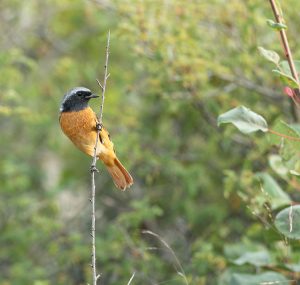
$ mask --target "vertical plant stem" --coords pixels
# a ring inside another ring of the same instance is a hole
[[[96,222],[95,211],[95,172],[98,172],[93,170],[91,171],[92,185],[91,203],[92,205],[92,224],[91,228],[92,246],[92,261],[91,268],[92,266],[93,285],[97,285],[97,281],[100,276],[101,275],[97,275],[96,264],[96,254],[95,235],[95,226]]]
[[[287,59],[288,63],[290,67],[291,73],[293,77],[296,81],[298,85],[298,89],[300,90],[299,82],[299,78],[295,66],[293,59],[293,58],[289,45],[286,34],[284,29],[280,29],[280,32],[279,30],[281,40],[284,50],[285,55]],[[269,0],[272,8],[273,13],[277,23],[281,24],[283,23],[281,14],[280,14],[275,0]]]
[[[97,157],[97,148],[99,139],[99,135],[102,128],[102,123],[103,111],[105,95],[106,86],[106,82],[109,76],[108,71],[109,46],[110,40],[110,30],[108,33],[106,49],[106,56],[104,74],[103,85],[97,80],[98,83],[102,90],[102,95],[99,116],[99,122],[97,122],[96,127],[97,132],[92,162],[91,167],[91,197],[90,201],[92,206],[92,211],[91,215],[92,219],[91,227],[92,249],[92,265],[91,263],[92,271],[92,279],[93,285],[97,285],[97,282],[100,277],[100,274],[97,274],[96,263],[96,246],[95,242],[96,224],[96,219],[95,196],[96,191],[95,180],[95,172],[99,172],[96,167]]]
[[[106,50],[106,54],[105,67],[104,65],[105,70],[103,84],[102,86],[98,80],[97,81],[98,83],[102,89],[102,101],[100,107],[99,119],[99,123],[102,124],[103,110],[105,97],[106,83],[107,80],[110,75],[109,73],[108,75],[108,64],[109,54],[110,36],[110,31],[109,29],[107,40]]]

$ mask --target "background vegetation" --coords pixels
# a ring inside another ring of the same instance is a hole
[[[258,284],[266,280],[283,282],[297,279],[300,268],[297,242],[288,240],[273,227],[273,219],[279,208],[284,206],[280,197],[271,203],[265,189],[283,189],[293,201],[299,200],[299,181],[297,176],[281,175],[277,166],[280,141],[266,135],[244,136],[232,127],[217,128],[217,115],[239,105],[244,105],[263,115],[272,127],[281,119],[297,125],[298,114],[289,98],[282,93],[283,83],[271,73],[272,65],[259,54],[257,46],[282,52],[277,33],[267,26],[266,19],[273,18],[268,1],[215,0],[211,1],[94,0],[90,1],[44,0],[2,0],[0,4],[1,66],[0,87],[0,131],[0,285],[87,284],[91,279],[90,260],[90,238],[89,167],[92,160],[75,149],[61,131],[58,122],[59,105],[63,94],[74,86],[86,86],[96,92],[100,91],[95,79],[102,78],[107,30],[111,30],[110,76],[105,101],[104,122],[111,134],[120,158],[133,175],[136,184],[123,194],[116,189],[105,170],[97,177],[97,254],[98,270],[101,275],[100,284],[127,284],[132,273],[137,272],[131,284],[186,284],[180,272],[184,274],[190,284]],[[300,59],[300,53],[297,45],[300,4],[299,0],[287,0],[282,4],[294,57]],[[156,237],[143,233],[144,229],[155,232],[170,245],[178,257],[184,272],[170,251]],[[297,153],[288,150],[286,154],[298,159]],[[99,102],[94,102],[93,107],[98,110]]]

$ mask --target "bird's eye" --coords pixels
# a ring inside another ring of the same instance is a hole
[[[79,92],[77,93],[79,97],[82,97],[83,95],[83,93],[81,92]]]

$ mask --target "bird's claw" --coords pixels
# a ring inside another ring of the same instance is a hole
[[[102,124],[97,122],[96,125],[96,129],[97,131],[101,131],[103,126],[102,125]]]
[[[94,172],[98,172],[99,174],[99,170],[97,169],[95,165],[92,165],[90,169],[91,174],[92,173]]]

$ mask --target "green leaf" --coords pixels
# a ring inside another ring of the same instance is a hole
[[[280,56],[275,52],[271,50],[264,49],[263,47],[258,47],[258,49],[261,55],[268,60],[276,64],[277,65],[279,64],[280,60]]]
[[[281,71],[277,69],[275,69],[271,71],[276,74],[278,76],[279,76],[283,83],[293,88],[297,88],[298,86],[297,82],[292,76]]]
[[[269,254],[266,248],[260,244],[252,243],[246,240],[241,243],[227,244],[224,245],[224,255],[235,264],[238,265],[242,265],[248,263],[256,266],[260,266],[267,265],[271,263],[271,259]]]
[[[299,172],[295,170],[290,170],[290,174],[294,175],[295,176],[300,176],[300,172]]]
[[[265,199],[268,200],[271,204],[272,209],[274,209],[288,204],[291,202],[290,198],[288,194],[282,190],[278,183],[273,179],[274,178],[267,173],[261,172],[256,174],[256,177],[262,180],[263,184],[262,186],[265,195]]]
[[[282,156],[273,154],[269,156],[269,164],[273,171],[281,177],[281,178],[286,179],[289,172],[289,170],[285,165],[282,160]]]
[[[291,169],[295,169],[295,164],[299,158],[300,150],[300,141],[292,140],[275,135],[270,133],[271,134],[267,136],[271,144],[279,145],[280,149],[279,150],[284,162],[290,161],[289,165],[286,164],[286,167],[291,170]],[[285,122],[281,120],[277,120],[272,128],[273,129],[278,132],[282,134],[300,139],[300,136],[296,125],[290,125]]]
[[[263,272],[265,273],[257,274],[251,274],[233,273],[230,280],[230,285],[248,285],[269,284],[287,284],[288,280],[281,274],[274,272]]]
[[[288,61],[284,60],[285,61],[281,61],[278,66],[278,69],[273,70],[273,72],[279,76],[283,82],[293,88],[298,88],[298,85],[295,79],[293,78]],[[300,69],[300,61],[298,60],[294,60],[294,64],[297,72],[299,75]]]
[[[234,264],[238,265],[242,265],[248,263],[257,266],[262,266],[270,264],[271,261],[269,253],[266,251],[259,251],[255,252],[245,252],[238,258],[232,261]]]
[[[300,125],[296,123],[291,123],[293,124],[287,124],[292,130],[298,134],[299,137],[300,135]]]
[[[268,131],[268,126],[266,121],[263,117],[247,108],[243,106],[239,106],[223,114],[218,117],[218,127],[220,124],[227,123],[231,123],[237,127],[240,131],[246,134],[261,130],[261,131],[266,132]]]
[[[269,26],[274,29],[277,30],[287,29],[287,26],[286,25],[282,23],[278,23],[270,19],[269,19],[266,21]]]
[[[287,123],[282,120],[277,120],[274,125],[272,129],[276,130],[278,132],[288,136],[298,138],[300,139],[299,129],[294,125],[291,125]],[[293,144],[295,144],[295,145],[298,150],[300,146],[300,142],[298,141],[294,141],[275,135],[272,134],[272,142],[277,143],[281,143],[282,139],[284,139],[289,142]]]
[[[294,272],[298,272],[299,274],[300,270],[300,264],[284,264],[284,268],[285,267]]]
[[[259,274],[251,274],[239,273],[232,270],[234,269],[228,269],[223,272],[218,281],[218,285],[261,285],[282,284],[289,284],[287,279],[283,275],[276,272],[269,271]]]
[[[300,239],[300,205],[295,205],[297,206],[292,206],[284,209],[278,213],[275,219],[275,225],[278,230],[285,236],[291,239]]]
[[[279,63],[280,70],[284,73],[290,76],[291,78],[292,76],[292,75],[289,63],[287,62],[289,61],[284,60]],[[297,72],[299,73],[300,69],[300,61],[298,60],[294,60],[294,64]]]

